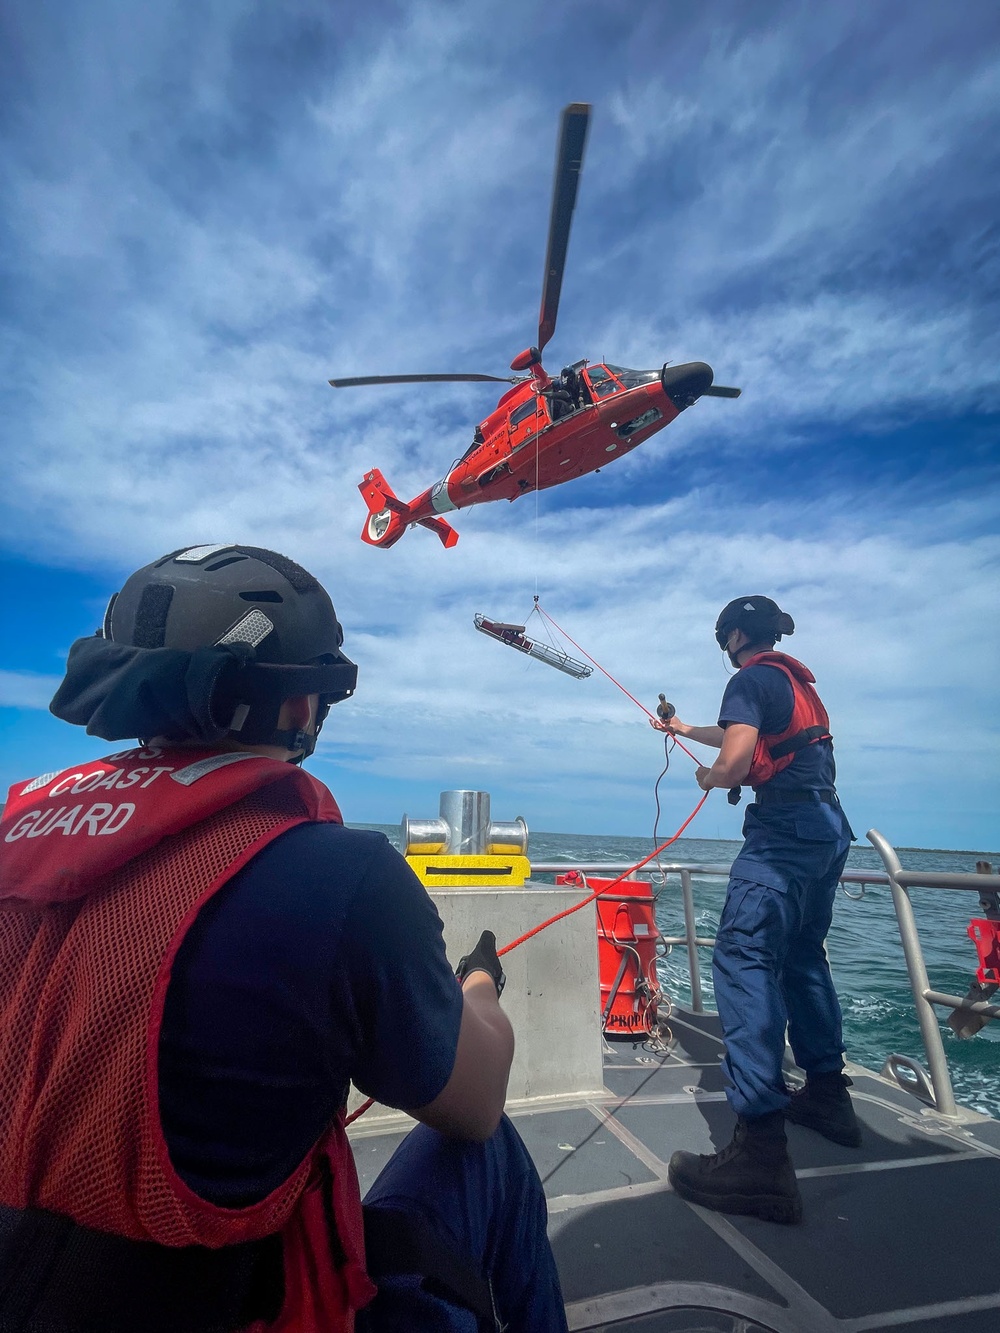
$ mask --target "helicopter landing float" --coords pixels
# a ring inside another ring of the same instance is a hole
[[[378,469],[369,470],[359,487],[370,513],[360,536],[368,544],[388,549],[413,524],[435,531],[446,548],[456,545],[458,534],[440,515],[487,501],[516,498],[594,472],[637,447],[702,397],[739,397],[740,389],[715,385],[712,367],[700,361],[655,370],[634,370],[609,363],[593,364],[581,359],[551,379],[542,366],[541,352],[554,332],[570,230],[591,109],[587,104],[571,104],[562,113],[537,342],[511,361],[514,378],[477,374],[424,374],[358,377],[329,380],[337,388],[393,383],[454,382],[505,382],[513,385],[501,397],[495,410],[477,427],[471,445],[444,476],[409,502],[400,501]]]

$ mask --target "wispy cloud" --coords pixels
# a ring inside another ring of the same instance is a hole
[[[516,0],[487,32],[476,7],[404,2],[335,25],[326,7],[303,0],[251,22],[243,5],[215,0],[197,14],[180,2],[140,14],[109,0],[51,17],[42,6],[15,5],[0,163],[8,219],[0,256],[2,395],[8,441],[0,506],[9,551],[106,571],[110,590],[126,570],[187,541],[249,539],[290,552],[327,579],[364,669],[358,698],[334,713],[328,743],[354,772],[435,784],[454,769],[534,790],[546,808],[599,821],[606,792],[616,791],[614,824],[632,828],[655,764],[642,716],[599,678],[576,685],[473,634],[472,611],[524,616],[533,593],[643,700],[668,687],[684,710],[710,721],[724,682],[708,631],[721,604],[746,586],[779,596],[801,623],[792,647],[814,665],[832,701],[843,773],[888,818],[911,822],[970,772],[985,783],[992,761],[975,735],[991,725],[992,630],[982,606],[995,566],[995,441],[942,467],[909,428],[931,413],[943,432],[997,409],[998,20],[982,5],[716,5],[710,13],[586,0],[566,19]],[[494,400],[486,389],[331,391],[329,375],[448,369],[499,372],[534,336],[557,110],[584,97],[596,105],[553,359],[586,355],[639,366],[702,358],[745,393],[739,403],[704,402],[610,472],[523,502],[458,514],[461,546],[447,553],[421,531],[387,554],[361,547],[358,479],[374,462],[408,496],[443,473]],[[871,494],[863,467],[822,468],[841,431],[890,435],[909,465],[900,483]],[[772,476],[781,502],[740,497],[748,465]],[[902,736],[929,757],[901,769],[890,756]],[[947,724],[945,734],[915,721],[913,698]]]
[[[36,710],[46,709],[61,680],[61,676],[47,675],[28,672],[19,672],[0,669],[0,707],[29,709]]]

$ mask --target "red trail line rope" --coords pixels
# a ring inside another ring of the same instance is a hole
[[[654,715],[642,704],[598,662],[593,658],[564,630],[553,619],[541,606],[537,605],[538,612],[546,619],[620,690],[645,713],[651,721],[656,721]],[[692,760],[700,765],[700,760],[674,735],[675,742]]]
[[[644,858],[621,874],[610,883],[595,891],[577,904],[553,916],[519,937],[498,951],[498,956],[502,956],[554,923],[584,907],[598,896],[610,892],[629,876],[655,858],[676,841],[700,811],[709,793],[705,792],[692,812],[672,836]]]
[[[603,893],[608,893],[629,876],[655,858],[676,841],[698,814],[709,794],[705,792],[692,812],[672,836],[643,859],[623,872],[609,884],[598,889],[573,906],[551,917],[497,951],[499,958],[561,919],[580,910]],[[374,1098],[369,1098],[355,1111],[345,1119],[345,1126],[350,1125],[368,1110],[374,1103]]]
[[[591,893],[579,903],[548,919],[497,951],[499,958],[561,919],[580,910],[603,893],[608,893],[629,876],[655,858],[676,841],[700,811],[709,793],[706,791],[692,812],[672,836],[647,856],[621,874],[609,884]],[[656,720],[653,714],[643,705],[600,664],[585,651],[539,604],[536,596],[536,609],[547,620],[619,689],[646,714],[651,721]],[[370,1098],[345,1120],[345,1125],[349,1125],[367,1111],[374,1102],[374,1098]],[[701,763],[675,735],[675,743],[696,763]]]

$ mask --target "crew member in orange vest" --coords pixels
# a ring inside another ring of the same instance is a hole
[[[702,789],[725,788],[736,804],[743,783],[755,790],[743,826],[744,843],[733,864],[713,955],[713,977],[726,1048],[727,1097],[738,1118],[733,1140],[723,1151],[709,1156],[676,1151],[669,1164],[669,1178],[679,1195],[703,1206],[789,1224],[801,1220],[802,1204],[783,1129],[785,1119],[810,1127],[841,1145],[860,1146],[860,1133],[844,1075],[841,1011],[824,948],[839,878],[854,836],[837,798],[830,724],[808,668],[773,646],[795,630],[792,618],[767,597],[753,595],[732,600],[717,618],[716,640],[738,670],[727,685],[716,726],[693,726],[674,718],[652,722],[658,728],[721,750],[712,767],[699,767],[695,776]],[[782,1075],[786,1030],[794,1057],[806,1076],[804,1087],[790,1094]]]
[[[424,888],[382,834],[345,828],[332,793],[302,768],[331,706],[353,694],[357,676],[330,598],[314,577],[283,555],[254,546],[214,545],[181,549],[136,572],[110,602],[101,631],[74,644],[51,711],[107,740],[139,739],[139,745],[13,786],[0,825],[0,1327],[70,1333],[349,1333],[354,1330],[566,1329],[538,1174],[503,1110],[514,1036],[498,1001],[505,979],[489,931],[453,971],[445,956],[440,919]],[[369,1095],[420,1120],[362,1201],[344,1122],[349,1081]]]

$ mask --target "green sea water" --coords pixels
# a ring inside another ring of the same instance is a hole
[[[892,1052],[926,1062],[888,885],[869,885],[857,901],[838,891],[827,951],[842,1004],[847,1058],[877,1071]],[[967,929],[970,917],[980,914],[975,894],[914,889],[911,895],[932,989],[964,996],[979,962]],[[959,1040],[947,1025],[945,1010],[938,1011],[957,1101],[1000,1119],[1000,1020],[988,1025],[971,1040]],[[637,862],[654,848],[650,839],[530,832],[528,854],[532,862]],[[1000,865],[1000,853],[897,849],[903,867],[909,870],[975,872],[977,859]],[[739,841],[680,839],[663,856],[670,863],[728,865],[739,851]],[[693,885],[699,935],[712,936],[717,928],[725,891],[725,879],[695,876]],[[691,1001],[686,948],[676,947],[658,970],[661,984],[678,1004]],[[684,933],[679,878],[670,876],[658,894],[657,917],[662,933],[673,935]],[[881,860],[873,848],[863,842],[850,849],[849,868],[882,870]],[[702,985],[705,1007],[714,1007],[709,950],[703,950]],[[385,826],[381,829],[398,845],[399,826]]]

